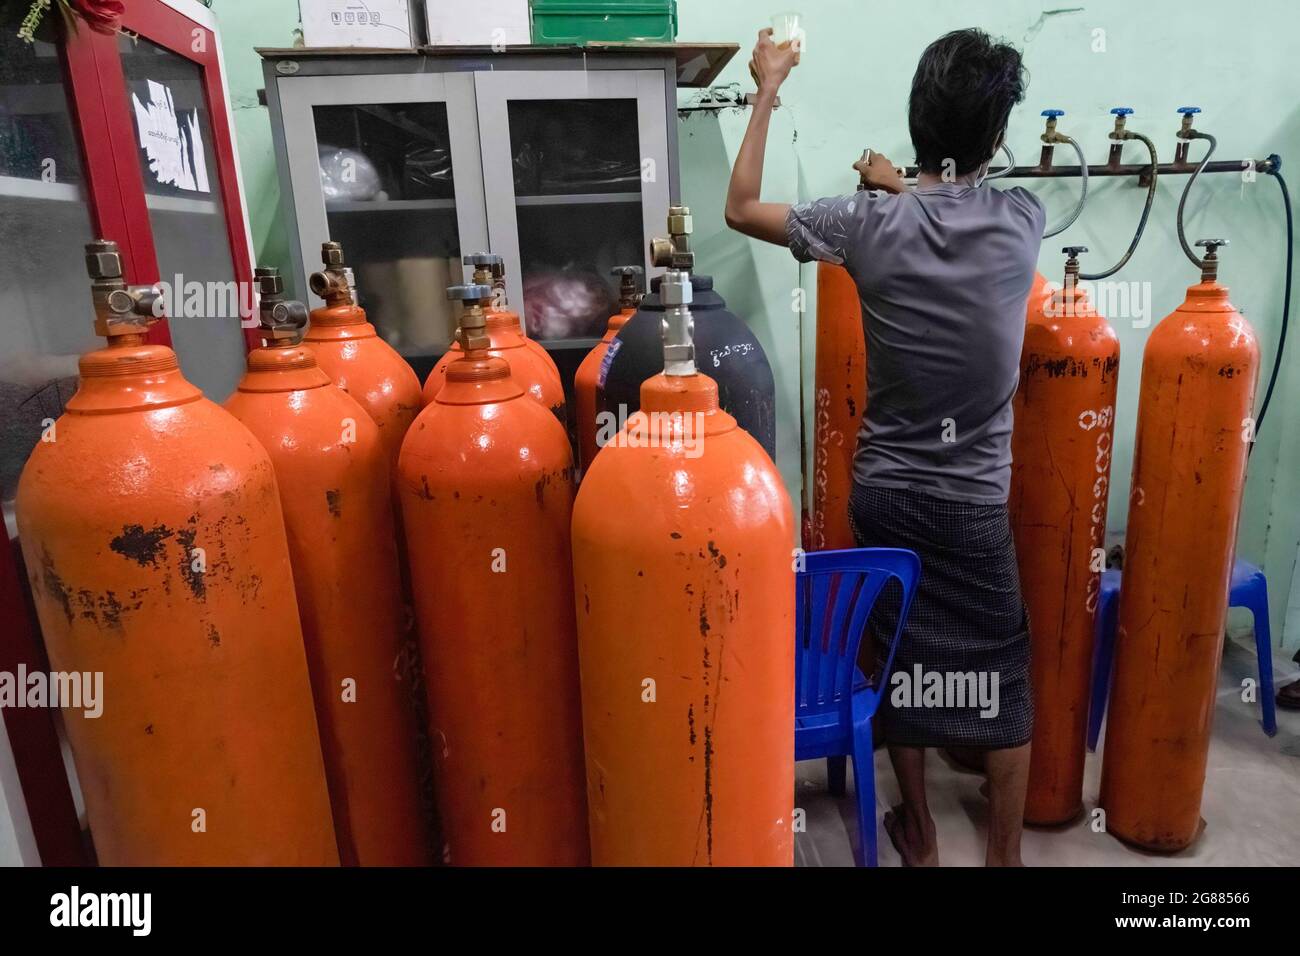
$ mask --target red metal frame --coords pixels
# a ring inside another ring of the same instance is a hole
[[[53,712],[45,708],[8,708],[3,717],[38,850],[43,866],[81,866],[88,862],[69,782],[64,766]],[[16,544],[6,538],[0,548],[0,619],[6,623],[0,631],[0,667],[15,675],[22,664],[28,673],[48,670],[48,664],[31,615],[17,569]]]
[[[73,99],[81,106],[92,104],[97,108],[75,110],[84,145],[96,224],[103,237],[116,240],[123,249],[131,249],[126,265],[132,281],[149,284],[160,279],[140,164],[134,121],[116,39],[84,28],[64,44]],[[230,127],[216,38],[212,31],[158,0],[128,4],[120,26],[200,66],[212,128],[217,193],[223,206],[235,281],[252,285],[253,269],[237,176],[237,157]],[[170,345],[170,335],[164,321],[152,329],[152,339]],[[246,350],[261,345],[255,328],[243,328]],[[253,316],[249,313],[241,316],[247,326]],[[239,296],[242,308],[248,297]]]

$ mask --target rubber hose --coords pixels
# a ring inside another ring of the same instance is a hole
[[[1139,133],[1131,133],[1132,138],[1139,140],[1148,148],[1151,162],[1151,177],[1144,207],[1136,231],[1130,244],[1122,258],[1110,269],[1096,273],[1080,273],[1079,279],[1093,281],[1104,279],[1119,271],[1129,260],[1135,251],[1146,227],[1156,194],[1159,167],[1156,148],[1153,142],[1147,137]]]
[[[1183,218],[1185,205],[1189,194],[1195,182],[1210,160],[1217,147],[1217,139],[1209,133],[1198,133],[1195,138],[1207,140],[1209,144],[1209,148],[1202,160],[1187,182],[1181,195],[1176,218],[1177,235],[1181,246],[1185,254],[1198,269],[1202,268],[1203,260],[1197,256],[1192,247],[1187,242],[1183,226]]]
[[[1287,255],[1285,271],[1285,286],[1283,310],[1277,348],[1264,399],[1257,417],[1255,431],[1257,438],[1265,418],[1280,370],[1288,331],[1290,305],[1292,294],[1292,286],[1294,247],[1293,213],[1288,188],[1280,172],[1280,158],[1275,155],[1269,157],[1272,162],[1271,174],[1276,180],[1280,188],[1284,206],[1286,222],[1286,241]]]
[[[1081,172],[1081,187],[1079,199],[1071,214],[1057,227],[1048,231],[1042,235],[1044,239],[1050,238],[1062,232],[1070,226],[1077,220],[1083,209],[1086,201],[1088,186],[1088,167],[1085,156],[1081,147],[1073,138],[1063,137],[1076,151]]]

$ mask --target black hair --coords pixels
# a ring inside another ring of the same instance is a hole
[[[950,32],[929,45],[921,56],[914,76],[909,101],[909,129],[920,170],[932,173],[942,173],[946,159],[955,163],[955,173],[961,175],[973,171],[992,157],[1013,106],[1023,100],[1028,77],[1019,52],[1009,44],[996,42],[982,30],[973,28]]]

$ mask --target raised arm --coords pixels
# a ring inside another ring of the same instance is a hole
[[[771,41],[772,29],[760,31],[749,68],[758,85],[757,97],[752,109],[747,129],[734,165],[726,201],[725,218],[728,226],[748,236],[783,246],[787,245],[786,220],[790,207],[788,203],[761,202],[760,195],[764,157],[771,114],[780,85],[797,62],[798,52],[794,45],[782,50]]]

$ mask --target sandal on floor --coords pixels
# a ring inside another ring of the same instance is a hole
[[[1300,710],[1300,680],[1296,680],[1282,687],[1276,694],[1276,704],[1278,708],[1289,710]]]

